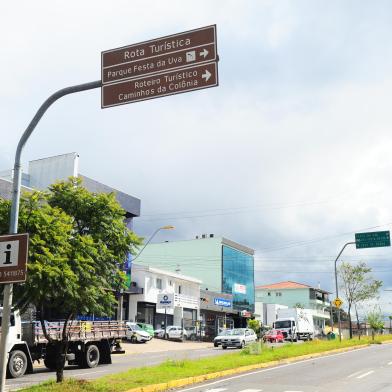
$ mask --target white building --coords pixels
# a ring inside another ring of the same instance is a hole
[[[174,294],[174,308],[166,310],[167,325],[180,325],[184,324],[184,327],[193,327],[200,314],[200,289],[201,281],[191,277],[172,272],[150,267],[146,265],[133,263],[132,268],[131,279],[135,294],[129,294],[129,304],[128,317],[124,317],[132,321],[145,322],[153,325],[155,329],[159,328],[165,323],[165,310],[157,307],[157,300],[158,294]]]
[[[272,327],[274,321],[275,322],[277,318],[277,313],[278,309],[286,309],[289,307],[285,305],[275,304],[271,304],[259,302],[255,302],[255,309],[256,319],[260,321],[264,326],[268,326]]]

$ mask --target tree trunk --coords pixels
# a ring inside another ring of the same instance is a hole
[[[357,323],[357,328],[359,340],[361,339],[361,332],[360,328],[359,317],[357,307],[355,304],[356,319]]]
[[[56,347],[56,381],[57,383],[61,383],[63,381],[64,377],[64,371],[66,355],[67,348],[68,344],[62,340],[55,343]]]
[[[352,339],[353,335],[352,327],[351,310],[351,305],[349,305],[348,310],[349,326],[349,331],[350,339]]]
[[[56,382],[61,383],[64,379],[64,371],[66,356],[68,349],[68,334],[67,332],[68,324],[73,315],[69,314],[67,318],[65,319],[63,327],[62,335],[62,339],[56,342]]]

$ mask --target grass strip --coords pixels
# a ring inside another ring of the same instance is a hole
[[[22,390],[32,392],[45,392],[49,391],[58,392],[78,392],[83,391],[104,392],[121,392],[138,387],[196,376],[244,366],[291,358],[309,354],[325,352],[341,348],[353,347],[372,343],[372,338],[363,336],[360,340],[356,339],[339,341],[323,341],[317,340],[300,344],[289,344],[278,347],[263,347],[261,354],[250,354],[248,349],[232,352],[215,357],[209,357],[197,360],[169,360],[159,365],[150,367],[132,368],[125,372],[110,375],[91,381],[68,379],[61,384],[56,384],[53,380]],[[392,335],[382,335],[377,337],[374,343],[380,343],[392,339]]]

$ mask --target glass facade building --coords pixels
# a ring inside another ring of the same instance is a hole
[[[233,296],[233,308],[240,311],[244,310],[254,312],[255,307],[254,278],[254,256],[222,244],[222,292],[232,294]]]
[[[223,237],[216,237],[212,233],[190,240],[156,243],[150,243],[143,251],[138,260],[146,265],[171,271],[180,270],[182,274],[202,280],[201,289],[230,294],[233,294],[233,310],[237,315],[236,327],[242,327],[241,320],[254,313],[255,305],[254,270],[254,250]]]

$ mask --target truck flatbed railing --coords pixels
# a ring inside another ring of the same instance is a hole
[[[67,327],[68,340],[97,340],[115,338],[122,338],[126,337],[127,328],[125,323],[120,321],[71,321]],[[64,321],[53,321],[49,322],[45,321],[45,324],[47,333],[52,339],[61,340],[64,326]],[[43,343],[48,341],[45,336],[40,322],[33,322],[34,336],[36,343]]]

